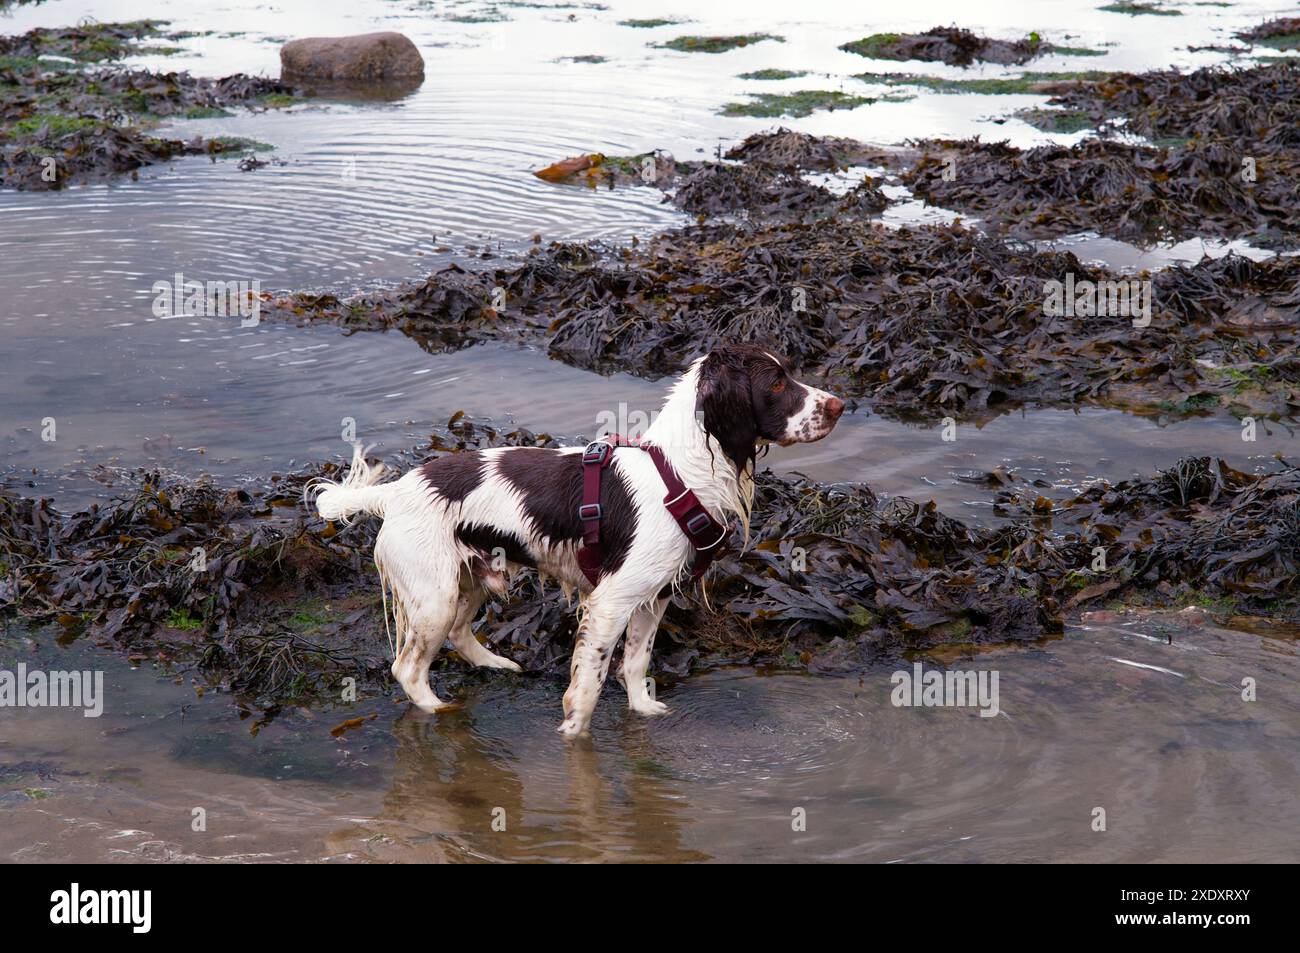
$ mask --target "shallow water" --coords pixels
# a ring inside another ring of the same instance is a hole
[[[448,259],[519,253],[535,241],[601,238],[617,243],[685,221],[651,189],[596,191],[543,184],[529,170],[579,152],[627,153],[662,147],[690,159],[777,123],[715,115],[745,93],[813,88],[869,90],[851,74],[884,68],[954,75],[1003,75],[1004,69],[873,63],[834,48],[868,32],[956,23],[1005,37],[1036,27],[1054,41],[1107,48],[1106,57],[1040,59],[1034,70],[1200,66],[1224,57],[1186,51],[1264,19],[1268,3],[1199,8],[1180,18],[1102,14],[1093,0],[1020,5],[918,2],[888,21],[839,3],[712,3],[683,26],[636,31],[616,21],[664,14],[656,2],[530,7],[484,4],[227,0],[219,5],[54,0],[0,16],[0,30],[168,15],[175,29],[219,32],[183,42],[190,54],[139,62],[208,75],[278,71],[278,43],[289,36],[402,29],[422,48],[429,72],[421,88],[392,103],[320,106],[171,125],[171,133],[246,135],[277,146],[271,166],[243,174],[232,161],[182,160],[122,182],[43,195],[0,192],[0,455],[5,477],[71,506],[110,492],[92,477],[96,465],[157,466],[232,480],[343,452],[342,417],[382,449],[412,446],[458,410],[570,438],[594,434],[598,414],[655,410],[664,384],[576,370],[532,350],[493,344],[436,356],[400,336],[152,316],[152,283],[175,275],[344,292],[419,277]],[[229,700],[76,641],[66,648],[10,629],[1,661],[104,670],[108,711],[95,721],[62,709],[5,710],[0,727],[0,860],[168,860],[658,859],[663,860],[1293,860],[1296,853],[1297,652],[1293,633],[1194,625],[1180,619],[1171,645],[1152,622],[1097,621],[1034,649],[993,651],[961,666],[999,670],[1002,714],[892,707],[888,669],[830,678],[719,668],[659,688],[674,714],[650,723],[629,714],[613,688],[598,708],[591,742],[568,746],[555,734],[561,689],[545,679],[492,675],[469,681],[463,710],[430,719],[396,699],[374,698],[330,711],[286,712],[254,733]],[[899,423],[856,409],[823,444],[772,452],[771,466],[928,500],[964,520],[992,519],[984,473],[1000,466],[1063,496],[1093,480],[1145,475],[1190,453],[1218,456],[1256,472],[1300,449],[1287,426],[1266,423],[1249,445],[1232,418],[1151,419],[1098,409],[1019,411],[959,428],[956,442],[942,440],[939,420]],[[1003,116],[1043,98],[922,95],[781,124],[889,145],[927,135],[1066,142]],[[1140,270],[1228,250],[1216,241],[1143,249],[1085,235],[1062,240],[1082,257]],[[716,56],[671,53],[647,45],[684,33],[735,33],[739,24],[789,37]],[[736,79],[737,73],[769,67],[812,70],[813,75],[775,84]],[[946,217],[908,204],[886,213],[887,223]],[[329,728],[358,715],[370,719],[335,741]],[[1259,702],[1240,702],[1241,678],[1259,680]],[[504,21],[468,24],[447,19],[492,10]],[[1093,808],[1108,810],[1108,832],[1091,830]],[[57,441],[39,439],[45,417],[57,420]],[[608,63],[564,63],[562,57],[597,53]],[[207,810],[207,832],[192,831],[193,808]],[[807,831],[790,830],[796,807],[807,811]],[[506,831],[491,830],[493,808],[503,808]]]
[[[294,467],[295,462],[351,456],[341,434],[345,417],[355,419],[357,437],[382,453],[419,444],[460,409],[509,429],[519,425],[573,444],[595,436],[608,419],[626,422],[617,429],[633,433],[661,404],[665,384],[622,374],[604,377],[570,367],[531,349],[491,343],[449,354],[428,354],[400,333],[344,335],[332,328],[263,327],[213,332],[210,319],[180,318],[162,324],[188,350],[182,359],[164,348],[125,355],[139,373],[123,375],[121,363],[108,363],[89,377],[63,384],[44,366],[13,371],[20,388],[6,411],[38,422],[4,439],[4,460],[26,492],[53,496],[66,509],[118,492],[97,478],[96,466],[158,466],[191,476],[208,473],[226,482]],[[951,515],[977,522],[988,521],[994,488],[982,478],[996,468],[1039,484],[1047,496],[1065,496],[1100,479],[1120,480],[1152,473],[1190,454],[1220,457],[1247,473],[1275,470],[1274,453],[1292,459],[1300,449],[1300,438],[1288,424],[1259,421],[1254,443],[1243,442],[1241,426],[1233,417],[1141,417],[1101,408],[1017,410],[981,423],[962,423],[947,441],[941,419],[899,422],[857,408],[842,418],[831,438],[813,445],[772,449],[762,462],[779,472],[796,471],[827,482],[867,482],[877,493],[935,500]],[[59,414],[56,442],[38,439],[43,408],[56,401],[73,406]],[[96,403],[99,388],[112,388],[119,402],[107,408]]]
[[[620,690],[608,689],[596,712],[591,739],[568,744],[555,731],[562,687],[542,677],[486,675],[464,689],[462,710],[431,717],[384,697],[314,713],[289,711],[254,732],[222,696],[197,697],[192,686],[78,644],[4,642],[3,666],[105,670],[106,710],[97,720],[70,709],[19,709],[7,714],[0,763],[0,859],[104,861],[223,859],[282,861],[654,860],[663,861],[1293,861],[1300,846],[1300,814],[1295,803],[1300,735],[1300,653],[1294,632],[1260,635],[1214,627],[1195,613],[1128,617],[1103,613],[1061,638],[1032,648],[990,650],[953,667],[998,673],[998,715],[983,718],[974,707],[897,707],[891,703],[893,667],[845,677],[820,677],[719,668],[659,688],[672,713],[650,721],[628,713]],[[330,728],[358,716],[364,724],[333,739]],[[1242,678],[1256,680],[1257,701],[1242,700]],[[1106,831],[1093,831],[1094,809],[1105,809]],[[196,807],[206,814],[206,831],[191,828]],[[806,821],[802,831],[791,828],[798,808]]]

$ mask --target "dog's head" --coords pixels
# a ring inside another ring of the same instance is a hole
[[[705,429],[718,443],[729,458],[741,469],[754,461],[757,447],[770,442],[782,445],[819,440],[830,432],[844,410],[843,401],[831,394],[795,380],[786,361],[769,350],[754,345],[728,345],[713,350],[700,362],[696,406]]]

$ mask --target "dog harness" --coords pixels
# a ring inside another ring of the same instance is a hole
[[[653,444],[643,443],[615,434],[590,443],[582,453],[583,477],[583,500],[578,510],[583,529],[583,545],[577,554],[577,561],[584,574],[594,587],[599,583],[605,554],[600,535],[602,512],[600,491],[602,475],[613,459],[615,447],[637,448],[649,454],[667,489],[664,504],[690,542],[695,552],[691,575],[692,581],[701,577],[721,549],[729,529],[713,518],[699,501],[693,491],[684,485],[660,448]]]

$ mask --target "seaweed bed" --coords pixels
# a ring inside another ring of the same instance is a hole
[[[1080,262],[1073,254],[1009,244],[958,225],[892,229],[852,216],[770,224],[724,223],[688,227],[618,251],[565,243],[536,248],[522,264],[470,272],[454,264],[420,282],[344,301],[330,294],[265,295],[264,316],[294,322],[331,321],[353,330],[399,329],[433,352],[493,339],[526,341],[575,366],[602,372],[624,371],[651,377],[672,374],[720,341],[766,340],[803,366],[805,375],[849,396],[869,399],[875,410],[902,416],[986,417],[1018,405],[1093,402],[1152,412],[1176,407],[1290,418],[1300,406],[1300,359],[1296,346],[1296,316],[1300,301],[1300,259],[1284,257],[1258,262],[1232,255],[1151,275],[1151,324],[1142,328],[1121,314],[1046,314],[1045,291],[1051,281],[1110,282],[1133,278]],[[489,307],[504,291],[505,308]]]
[[[1300,235],[1300,207],[1295,184],[1300,180],[1300,62],[1283,62],[1243,69],[1205,68],[1186,74],[1173,70],[1109,76],[1065,84],[1048,103],[1107,136],[1118,131],[1147,138],[1155,144],[1089,140],[1072,147],[1047,146],[1026,150],[974,140],[921,143],[923,157],[902,178],[918,195],[937,205],[976,211],[1013,235],[1041,235],[1089,228],[1130,241],[1176,240],[1194,236],[1246,237],[1265,247],[1294,248]]]
[[[103,65],[135,53],[171,50],[136,46],[134,41],[162,36],[160,20],[117,24],[90,24],[73,28],[32,30],[20,36],[0,37],[0,186],[41,191],[118,175],[181,155],[243,152],[250,143],[221,137],[183,141],[149,136],[148,129],[164,118],[221,115],[228,106],[279,106],[295,101],[290,88],[276,81],[238,74],[216,80],[192,77],[185,73],[161,73]]]
[[[1300,208],[1294,185],[1300,175],[1300,151],[1279,152],[1259,161],[1256,181],[1242,181],[1243,147],[1234,141],[1196,139],[1181,147],[1159,149],[1092,139],[1071,147],[1051,145],[1020,150],[1003,143],[982,143],[977,140],[925,142],[922,160],[902,177],[915,193],[932,204],[991,215],[994,227],[1018,237],[1044,237],[1089,229],[1130,242],[1175,241],[1204,236],[1243,237],[1262,247],[1292,247],[1300,236]]]
[[[1041,495],[1045,487],[1000,472],[987,475],[1003,524],[990,528],[968,527],[926,504],[899,497],[881,501],[864,485],[833,486],[760,473],[750,546],[727,554],[710,573],[707,604],[696,589],[675,598],[655,661],[659,675],[683,675],[702,660],[726,659],[828,671],[895,659],[905,652],[1035,640],[1051,635],[1078,606],[1104,596],[1180,604],[1230,599],[1233,610],[1293,617],[1300,552],[1300,470],[1282,462],[1267,476],[1251,476],[1205,458],[1185,460],[1152,478],[1095,486],[1072,499],[1052,502]],[[377,583],[370,561],[376,521],[335,528],[302,506],[302,491],[311,478],[339,471],[329,463],[232,489],[146,470],[108,475],[126,484],[116,501],[71,515],[7,489],[0,494],[0,535],[6,567],[0,609],[32,623],[59,623],[67,638],[86,637],[201,675],[210,682],[264,707],[336,697],[345,677],[372,691],[391,691]],[[478,632],[533,673],[563,679],[573,632],[572,612],[560,592],[527,575],[516,578],[510,595],[490,603]],[[501,445],[551,446],[551,438],[521,430],[503,433],[458,415],[424,447],[398,455],[399,471],[430,455]],[[438,671],[443,682],[475,677],[443,658]],[[1095,571],[1098,547],[1106,552],[1106,569]]]

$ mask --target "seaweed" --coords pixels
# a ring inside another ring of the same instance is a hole
[[[526,341],[577,367],[655,377],[676,372],[690,360],[723,341],[765,340],[804,366],[805,375],[848,396],[867,398],[878,413],[982,418],[1027,404],[1103,403],[1159,413],[1165,400],[1177,407],[1197,395],[1218,395],[1215,412],[1290,417],[1300,405],[1300,367],[1295,346],[1300,300],[1300,258],[1282,257],[1258,262],[1232,255],[1145,276],[1124,275],[1081,262],[1068,252],[1038,251],[957,225],[888,228],[845,213],[824,215],[814,203],[809,214],[786,221],[718,223],[676,230],[629,249],[560,243],[537,248],[521,264],[472,273],[455,265],[404,288],[343,302],[296,294],[270,299],[262,307],[268,319],[336,322],[350,328],[400,329],[430,349],[460,348],[485,339]],[[1150,324],[1140,328],[1121,313],[1070,316],[1048,313],[1044,289],[1069,275],[1098,287],[1135,280],[1150,281]],[[1267,369],[1248,390],[1215,369]],[[504,291],[505,309],[489,306]]]
[[[595,153],[571,157],[552,164],[534,172],[535,176],[551,183],[584,184],[593,188],[602,187],[653,185],[668,189],[679,175],[698,167],[698,163],[679,163],[668,154],[656,151],[638,155],[622,156],[611,156]]]
[[[1269,474],[1247,475],[1209,458],[1189,458],[1152,477],[1096,485],[1066,500],[1047,501],[1035,485],[1004,474],[994,500],[1000,526],[970,526],[941,513],[933,502],[878,497],[865,485],[831,485],[759,473],[749,545],[720,558],[706,583],[709,599],[693,589],[675,596],[663,625],[674,647],[656,663],[678,673],[717,657],[820,671],[950,646],[1035,641],[1058,632],[1077,607],[1099,597],[1210,601],[1226,612],[1258,611],[1295,618],[1300,568],[1300,471],[1286,464]],[[84,619],[81,635],[194,672],[248,704],[277,705],[336,699],[344,677],[372,690],[391,691],[377,582],[369,560],[376,520],[338,528],[319,519],[301,497],[311,478],[339,471],[329,462],[227,489],[150,470],[118,475],[132,488],[111,502],[63,515],[49,501],[0,492],[0,545],[9,571],[0,587],[0,610],[34,624]],[[573,635],[573,608],[559,591],[529,575],[513,579],[509,593],[492,596],[477,626],[480,635],[530,669],[563,680]],[[554,446],[552,438],[522,430],[502,432],[458,414],[425,445],[395,455],[399,471],[432,455],[499,446]],[[443,682],[474,677],[443,657],[436,672]],[[1104,570],[1095,568],[1098,546],[1107,554]],[[206,553],[206,565],[195,570],[193,552]]]
[[[1030,112],[1028,120],[1060,129],[1096,128],[1103,139],[1086,141],[1068,149],[1056,145],[1027,150],[973,140],[922,143],[923,157],[903,178],[927,201],[952,208],[973,210],[1010,234],[1038,236],[1088,228],[1131,241],[1146,242],[1201,236],[1245,237],[1264,247],[1295,248],[1300,212],[1295,189],[1300,159],[1300,63],[1286,62],[1243,69],[1207,68],[1188,73],[1166,70],[1140,74],[1118,73],[1066,83],[1056,89],[1047,110]],[[1108,139],[1117,129],[1131,138],[1124,142]],[[1146,137],[1152,145],[1131,142],[1133,136]]]
[[[807,75],[807,71],[775,68],[766,68],[759,70],[738,74],[738,78],[765,81],[774,81],[801,77]]]
[[[0,38],[0,184],[17,189],[47,190],[123,174],[179,155],[227,153],[241,147],[215,139],[184,142],[150,136],[147,131],[165,118],[228,115],[225,106],[278,106],[296,102],[292,89],[273,80],[238,74],[215,80],[171,72],[163,73],[99,65],[139,50],[128,41],[157,34],[159,20],[122,24],[94,24],[71,29],[34,30],[17,37]],[[37,57],[52,54],[69,57],[72,62],[52,71]]]
[[[852,95],[839,91],[817,90],[803,90],[789,93],[751,93],[749,102],[724,104],[721,114],[728,116],[774,117],[784,116],[803,117],[819,110],[851,109],[876,102],[874,98]]]
[[[1155,3],[1141,2],[1134,0],[1116,0],[1118,1],[1097,8],[1105,12],[1114,12],[1132,16],[1143,15],[1174,16],[1182,15],[1180,10],[1163,7]]]
[[[760,165],[708,163],[681,178],[672,196],[673,203],[686,212],[703,217],[713,217],[741,212],[752,212],[768,217],[780,214],[796,214],[827,203],[832,197],[827,190],[790,173],[772,170]]]
[[[966,67],[978,61],[1009,65],[1023,64],[1051,49],[1036,32],[1016,41],[997,40],[979,36],[968,30],[955,27],[936,27],[919,34],[881,33],[843,44],[838,49],[875,59],[927,61]]]
[[[0,608],[36,624],[76,620],[86,635],[144,656],[151,654],[205,675],[235,692],[273,702],[336,696],[343,676],[387,685],[384,626],[370,557],[376,526],[334,527],[318,519],[302,502],[309,481],[339,472],[336,464],[328,463],[227,488],[154,470],[103,471],[103,478],[127,486],[115,499],[72,514],[60,514],[47,499],[33,500],[0,490],[0,551],[7,571],[0,585]],[[409,467],[417,456],[499,445],[553,445],[549,438],[520,431],[501,433],[458,416],[426,445],[402,456]],[[320,605],[319,611],[304,612],[304,599]]]
[[[786,171],[806,171],[833,172],[875,160],[879,152],[859,141],[837,137],[818,137],[781,127],[773,131],[753,134],[725,153],[725,158]]]
[[[1300,235],[1300,204],[1295,202],[1295,183],[1300,175],[1300,151],[1280,150],[1258,157],[1253,180],[1243,177],[1243,143],[1218,137],[1193,139],[1180,147],[1159,149],[1105,140],[1088,140],[1069,147],[1052,145],[1020,150],[1003,143],[983,143],[978,140],[921,142],[922,157],[902,178],[915,193],[931,204],[981,213],[996,227],[1018,237],[1045,237],[1090,229],[1139,244],[1200,236],[1249,237],[1261,246],[1293,247]],[[1067,119],[1073,129],[1091,122],[1086,111],[1078,110],[1035,112],[1034,119]]]
[[[862,182],[844,202],[827,189],[803,180],[797,173],[804,171],[837,172],[862,164],[901,166],[900,154],[841,137],[816,137],[781,128],[752,135],[725,153],[725,158],[739,162],[681,162],[660,151],[634,156],[611,157],[595,153],[566,159],[533,173],[547,181],[559,183],[584,183],[590,186],[653,185],[670,194],[667,198],[685,211],[704,219],[743,213],[755,219],[823,217],[843,212],[880,211],[889,203],[873,182]]]
[[[1047,132],[1069,134],[1092,128],[1094,123],[1091,117],[1083,110],[1071,110],[1036,108],[1029,108],[1017,111],[1014,115],[1036,128]]]
[[[681,52],[699,52],[715,54],[749,46],[756,43],[768,40],[784,42],[783,37],[762,33],[728,36],[684,36],[654,45],[660,48],[669,49]]]
[[[1288,466],[1273,474],[1251,475],[1235,470],[1219,459],[1186,458],[1152,478],[1097,485],[1054,508],[1052,517],[1064,533],[1065,543],[1081,552],[1099,546],[1108,550],[1106,577],[1115,584],[1106,591],[1122,593],[1122,586],[1193,585],[1210,593],[1270,599],[1295,592],[1300,564],[1300,471]],[[1024,514],[1028,503],[1024,493],[1012,489],[999,494],[997,509],[1004,514]],[[1103,593],[1085,591],[1073,604]]]
[[[1054,94],[1065,91],[1081,80],[1103,80],[1111,74],[1103,71],[1079,71],[1035,72],[1030,71],[1016,77],[958,79],[903,73],[857,74],[855,78],[871,83],[882,83],[892,86],[917,86],[942,92],[963,92],[988,95],[1003,95],[1037,93]]]
[[[1082,56],[1089,57],[1106,55],[1106,50],[1083,47],[1076,47],[1056,45],[1050,45],[1047,52],[1057,55],[1070,56]]]
[[[532,174],[553,183],[583,183],[591,187],[629,185],[654,185],[672,194],[667,198],[685,211],[702,219],[741,214],[766,219],[830,215],[842,212],[881,211],[889,202],[873,183],[863,183],[843,202],[823,186],[809,183],[796,174],[802,168],[830,171],[848,167],[848,163],[879,154],[847,138],[820,140],[783,130],[755,135],[727,154],[744,158],[741,164],[718,162],[679,162],[657,151],[639,156],[609,157],[596,153],[564,159]]]
[[[1186,74],[1175,69],[1139,73],[1112,73],[1101,78],[1075,83],[1061,89],[1050,104],[1087,111],[1098,120],[1123,120],[1124,130],[1155,140],[1223,137],[1237,141],[1243,155],[1300,147],[1300,62],[1287,61],[1248,68],[1205,67]]]
[[[56,189],[74,182],[84,182],[134,172],[141,167],[185,155],[215,155],[245,151],[243,141],[198,138],[188,141],[151,137],[94,120],[71,121],[53,118],[31,119],[23,130],[0,136],[0,183],[22,189]],[[46,175],[50,168],[57,170],[54,178]]]
[[[682,21],[660,18],[645,18],[641,19],[630,19],[618,21],[619,25],[634,28],[655,28],[663,26],[680,24]]]
[[[1270,20],[1247,31],[1235,33],[1237,38],[1284,50],[1291,49],[1300,49],[1300,17],[1289,17]]]
[[[75,27],[61,28],[37,28],[17,36],[0,36],[0,55],[34,60],[42,56],[64,57],[79,63],[97,63],[119,59],[138,52],[148,52],[137,47],[134,42],[143,38],[161,36],[160,28],[167,22],[159,20],[140,20],[120,23],[85,23]]]

